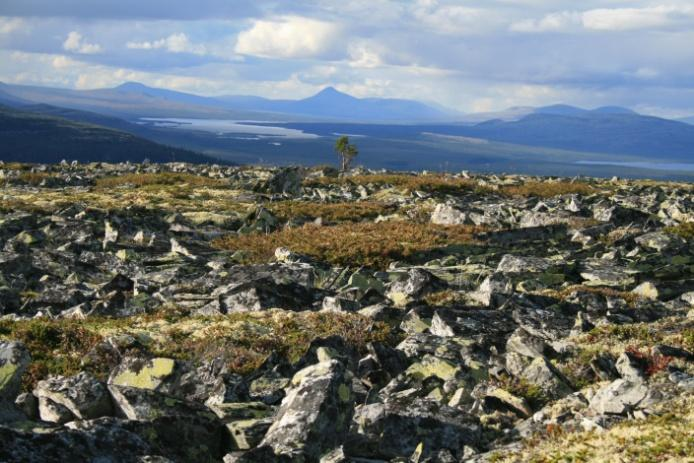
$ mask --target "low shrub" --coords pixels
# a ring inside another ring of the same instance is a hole
[[[415,257],[425,252],[456,244],[476,244],[475,234],[484,231],[484,228],[465,225],[449,226],[394,221],[377,223],[348,223],[325,227],[306,225],[296,228],[288,228],[268,234],[231,235],[215,240],[213,245],[221,249],[245,252],[244,263],[263,263],[271,260],[277,247],[286,247],[293,251],[336,265],[386,268],[391,262]]]

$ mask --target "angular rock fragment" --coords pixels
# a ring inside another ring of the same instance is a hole
[[[351,383],[343,366],[339,361],[331,360],[310,366],[298,372],[292,379],[286,395],[274,421],[260,445],[272,448],[276,454],[306,459],[314,461],[342,442],[349,428],[353,412],[353,401]]]

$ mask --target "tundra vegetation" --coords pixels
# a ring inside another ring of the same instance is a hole
[[[0,166],[0,461],[49,461],[52,454],[70,461],[207,461],[250,462],[427,461],[516,462],[691,461],[694,450],[692,412],[694,383],[694,206],[690,185],[664,182],[373,171],[363,169],[239,167],[182,164],[85,164],[35,165],[8,163]]]

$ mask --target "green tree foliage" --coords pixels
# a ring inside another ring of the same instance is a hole
[[[350,143],[348,136],[340,136],[336,142],[335,146],[335,150],[340,160],[340,170],[344,173],[349,167],[353,160],[358,154],[358,150],[356,145]]]

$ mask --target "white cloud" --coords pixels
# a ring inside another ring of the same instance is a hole
[[[662,5],[654,7],[636,8],[596,9],[584,12],[582,16],[583,26],[588,29],[612,31],[659,28],[674,25],[687,20],[694,20],[694,6],[671,6]]]
[[[580,24],[581,17],[580,13],[566,11],[564,12],[557,12],[549,14],[538,20],[530,19],[515,22],[511,24],[510,29],[515,32],[525,32],[530,33],[547,32],[564,31],[573,26]]]
[[[511,31],[530,33],[553,32],[566,32],[576,28],[600,31],[620,31],[663,28],[689,24],[694,24],[694,6],[659,5],[651,7],[637,8],[602,8],[589,10],[581,12],[573,11],[561,11],[548,14],[539,19],[529,19],[513,22],[510,27]]]
[[[56,69],[64,69],[72,67],[78,64],[77,62],[64,55],[58,55],[52,59],[52,66]]]
[[[638,78],[643,79],[652,79],[656,78],[660,76],[660,72],[655,69],[647,67],[641,67],[634,72],[633,75]]]
[[[418,22],[434,32],[452,35],[460,35],[473,34],[493,29],[500,18],[498,13],[486,9],[457,5],[442,4],[437,0],[417,0],[411,7],[412,15]]]
[[[348,49],[349,59],[349,65],[356,68],[375,68],[383,65],[384,64],[380,54],[372,45],[364,42],[356,42],[349,45]]]
[[[318,57],[330,51],[340,33],[340,27],[332,23],[296,16],[287,16],[274,20],[257,20],[250,29],[241,32],[238,36],[235,48],[236,53],[244,55],[251,55],[270,58],[305,58]]]
[[[77,31],[71,31],[68,35],[66,39],[63,43],[63,48],[67,51],[84,54],[95,54],[100,52],[103,50],[99,44],[88,43],[83,40],[83,36]]]
[[[135,42],[133,41],[127,42],[126,47],[130,49],[152,50],[157,49],[164,49],[173,53],[189,53],[201,55],[205,55],[209,52],[204,45],[191,43],[186,34],[182,33],[177,33],[161,39],[153,41]]]
[[[16,18],[0,17],[0,35],[10,34],[25,27],[25,23],[21,18]]]

